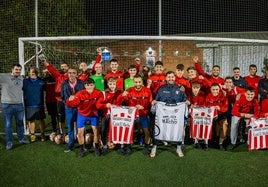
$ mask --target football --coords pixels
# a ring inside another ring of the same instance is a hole
[[[62,144],[64,141],[64,136],[59,134],[55,137],[55,140],[56,144]]]
[[[114,149],[115,148],[115,144],[112,142],[108,142],[108,148],[110,149]]]
[[[50,137],[50,141],[55,141],[55,138],[57,134],[54,132],[52,132],[49,137]]]
[[[91,144],[93,143],[93,141],[94,135],[91,133],[86,133],[85,136],[85,144],[88,144],[86,145]]]
[[[67,135],[66,136],[65,134],[64,141],[67,145],[69,141],[69,136]]]

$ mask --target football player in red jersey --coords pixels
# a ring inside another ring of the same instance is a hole
[[[190,108],[199,107],[200,107],[204,106],[205,102],[205,96],[204,92],[200,90],[201,88],[201,84],[198,82],[192,82],[192,92],[187,97],[190,102]],[[194,147],[197,148],[201,148],[200,144],[199,143],[199,139],[194,138]],[[193,121],[192,117],[190,117],[190,135],[192,138],[192,133],[193,127],[192,125]]]
[[[82,72],[78,74],[78,79],[83,80],[81,81],[85,81],[89,76],[90,78],[90,74],[88,70],[88,66],[85,62],[81,62],[79,65],[79,70]]]
[[[99,156],[100,155],[99,146],[99,138],[98,109],[96,105],[97,100],[102,96],[102,92],[94,88],[94,80],[90,78],[88,78],[84,83],[85,89],[84,89],[69,97],[70,98],[66,100],[66,105],[69,107],[73,107],[77,106],[78,114],[77,118],[78,136],[78,142],[80,146],[80,151],[78,155],[78,157],[83,157],[85,152],[84,147],[84,142],[85,124],[89,121],[92,127],[94,135],[95,156]]]
[[[101,97],[98,100],[96,104],[97,108],[104,110],[103,111],[103,116],[101,120],[101,139],[103,144],[103,148],[102,153],[104,155],[107,153],[108,149],[108,144],[107,140],[110,116],[109,114],[110,112],[111,105],[121,105],[122,101],[122,90],[117,90],[116,87],[116,79],[112,78],[109,78],[107,83],[108,89],[103,92],[102,93]]]
[[[238,131],[238,126],[240,119],[244,120],[247,122],[252,117],[258,117],[260,112],[260,107],[258,101],[255,97],[255,91],[253,87],[248,87],[246,90],[245,94],[241,95],[241,97],[237,100],[235,102],[232,111],[231,130],[231,143],[230,148],[231,150],[235,148],[237,139]]]
[[[139,74],[134,76],[134,87],[132,87],[126,90],[123,94],[123,98],[129,106],[134,106],[137,108],[136,117],[135,123],[141,125],[144,134],[145,140],[144,151],[147,157],[149,155],[150,133],[149,128],[150,124],[149,119],[149,113],[151,106],[152,99],[152,95],[150,89],[146,87],[143,86],[143,81],[141,75],[140,76]],[[125,152],[127,153],[125,154],[129,154],[130,150],[128,146]]]
[[[198,57],[196,56],[193,58],[195,67],[199,75],[201,75],[208,79],[211,83],[216,83],[220,85],[221,86],[225,85],[224,84],[224,79],[219,76],[220,72],[220,66],[216,65],[215,64],[212,68],[212,73],[211,75],[204,72],[204,71],[198,61]]]
[[[226,114],[226,113],[228,109],[228,100],[223,93],[220,87],[217,83],[213,83],[210,89],[212,91],[206,96],[205,105],[205,106],[210,107],[215,107],[215,116],[217,116],[216,121],[215,119],[216,131],[216,135],[220,138],[219,141],[219,145],[221,150],[226,150],[226,149],[223,145],[223,141],[224,141],[227,135],[228,125]],[[205,143],[205,150],[209,149],[208,148],[208,145],[206,141]]]
[[[248,88],[249,87],[253,87],[254,88],[255,96],[254,96],[257,100],[258,98],[258,84],[261,78],[260,76],[256,75],[257,71],[257,66],[255,64],[251,64],[249,67],[249,75],[245,76],[244,79],[246,80]]]
[[[154,98],[159,88],[160,87],[166,83],[166,76],[164,72],[164,66],[162,61],[157,61],[154,68],[155,72],[149,76],[149,78],[147,80],[147,88],[151,88],[150,89],[153,95]]]
[[[111,59],[110,62],[110,67],[111,71],[107,73],[105,77],[106,81],[108,81],[108,79],[112,77],[116,79],[116,85],[117,89],[122,90],[123,90],[124,82],[124,77],[123,72],[119,71],[118,66],[119,68],[119,65],[117,59]]]

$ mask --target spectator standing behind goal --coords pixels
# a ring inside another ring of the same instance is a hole
[[[24,124],[23,120],[24,116],[24,110],[22,94],[23,94],[22,88],[23,84],[23,77],[21,76],[21,72],[22,66],[19,64],[14,64],[12,68],[12,73],[0,73],[0,83],[2,87],[1,97],[1,101],[2,111],[4,123],[4,127],[6,143],[6,149],[9,150],[13,148],[12,121],[13,117],[15,117],[16,121],[17,132],[18,138],[20,143],[28,144],[30,142],[24,136]]]
[[[23,80],[23,90],[24,100],[26,119],[29,123],[29,128],[31,136],[30,135],[30,139],[31,143],[36,141],[35,128],[35,121],[39,121],[39,125],[41,134],[41,141],[45,141],[45,136],[44,132],[45,128],[45,122],[44,120],[46,116],[45,114],[44,105],[44,99],[45,83],[42,79],[38,77],[38,73],[39,73],[37,68],[30,68],[29,74],[28,78]]]

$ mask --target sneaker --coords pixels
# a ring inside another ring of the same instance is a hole
[[[86,151],[91,148],[87,148],[85,144],[83,147],[84,152],[85,151]]]
[[[153,158],[156,156],[156,148],[153,147],[150,154],[150,157]]]
[[[194,148],[199,149],[201,149],[201,145],[199,143],[195,143],[194,146]]]
[[[100,156],[100,151],[97,147],[94,152],[96,157]]]
[[[31,135],[30,138],[31,143],[36,141],[36,135]]]
[[[101,152],[102,155],[104,156],[108,153],[108,149],[107,148],[103,148]]]
[[[122,146],[120,149],[120,153],[121,155],[125,155],[126,154],[124,148]]]
[[[41,134],[41,140],[43,143],[46,139],[46,136],[43,134]]]
[[[179,157],[184,157],[184,155],[181,149],[177,149],[176,151]]]
[[[221,144],[219,145],[220,147],[221,152],[222,151],[226,151],[225,147]]]
[[[84,157],[85,151],[81,149],[79,153],[78,154],[79,159],[80,158]]]
[[[230,144],[229,149],[232,150],[236,147],[235,146],[234,144]]]
[[[149,148],[144,148],[144,153],[146,156],[150,156],[150,153]]]
[[[24,144],[29,144],[30,143],[28,139],[24,138],[18,141],[21,143]]]
[[[73,147],[69,147],[68,144],[64,150],[65,153],[67,153],[73,150]]]
[[[13,143],[11,142],[7,142],[6,146],[6,150],[8,150],[12,149]]]
[[[164,141],[163,142],[164,146],[167,146],[168,144],[168,142]]]
[[[125,155],[130,155],[131,153],[132,152],[130,147],[127,147],[125,151]]]
[[[207,151],[208,151],[208,144],[204,144],[204,150]]]

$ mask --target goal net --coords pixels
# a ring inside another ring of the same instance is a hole
[[[261,70],[264,66],[264,61],[268,56],[268,40],[235,39],[231,38],[203,37],[181,36],[69,36],[67,37],[45,37],[19,38],[19,60],[21,65],[23,65],[23,71],[27,74],[29,67],[36,66],[42,69],[42,64],[38,63],[35,57],[41,54],[45,56],[49,62],[58,68],[60,64],[64,62],[73,67],[78,67],[80,62],[85,62],[89,65],[94,61],[97,54],[97,48],[101,47],[107,49],[110,53],[111,58],[116,58],[119,62],[119,70],[126,71],[128,66],[135,63],[134,58],[139,57],[142,62],[142,66],[150,66],[152,60],[154,61],[161,60],[164,64],[165,70],[174,70],[177,64],[184,64],[185,68],[193,65],[193,57],[197,55],[205,71],[209,73],[214,65],[219,65],[221,68],[221,77],[231,76],[233,67],[240,67],[242,77],[248,74],[248,66],[251,64],[256,64],[258,68],[258,74],[261,75]],[[105,74],[109,69],[109,61],[103,59],[102,63],[105,69]]]

